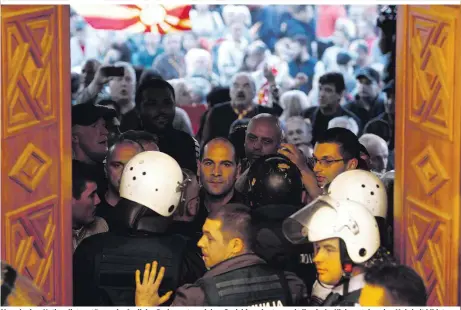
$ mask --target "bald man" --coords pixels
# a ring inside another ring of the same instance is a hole
[[[359,142],[365,147],[370,155],[370,169],[375,172],[381,174],[385,173],[388,163],[389,153],[388,146],[385,140],[378,136],[374,134],[364,134],[359,138]]]
[[[277,117],[266,113],[255,115],[249,122],[246,133],[244,146],[245,148],[245,154],[248,161],[248,165],[245,171],[237,181],[235,187],[238,192],[243,193],[244,191],[244,187],[249,167],[255,160],[265,155],[276,154],[282,141],[283,136],[280,123]]]
[[[115,143],[109,150],[106,159],[105,168],[108,181],[108,188],[104,196],[105,197],[100,197],[101,201],[96,210],[97,215],[104,218],[111,229],[111,214],[113,213],[113,209],[120,199],[119,190],[122,173],[125,166],[129,160],[139,153],[144,151],[140,143],[130,140],[123,140]]]
[[[229,203],[233,203],[242,202],[242,198],[240,194],[234,190],[234,186],[240,171],[240,166],[236,152],[232,143],[226,139],[219,137],[208,142],[205,146],[201,158],[199,171],[202,188],[200,194],[200,207],[196,218],[194,221],[194,231],[200,233],[205,220],[210,212],[212,212]],[[200,237],[199,233],[196,237]]]
[[[262,113],[252,118],[249,123],[247,128],[245,140],[245,151],[246,157],[250,163],[254,162],[258,158],[265,155],[276,154],[282,140],[282,130],[278,118],[270,114]]]

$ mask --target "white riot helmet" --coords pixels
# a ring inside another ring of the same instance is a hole
[[[377,223],[373,215],[363,206],[355,202],[345,200],[337,201],[327,196],[321,196],[305,207],[292,215],[283,222],[283,233],[290,242],[296,244],[307,242],[316,242],[333,238],[340,238],[345,244],[347,253],[352,262],[356,264],[361,264],[367,261],[376,253],[380,246],[380,237]]]
[[[120,197],[124,198],[142,205],[165,217],[171,216],[176,209],[180,201],[183,187],[183,173],[178,163],[170,156],[164,153],[156,151],[148,151],[137,154],[126,164],[121,178],[120,189]]]
[[[336,177],[330,184],[328,191],[328,195],[335,200],[347,200],[359,203],[366,207],[375,217],[380,217],[386,219],[387,216],[388,204],[386,188],[383,182],[373,173],[365,170],[356,169],[343,172]]]

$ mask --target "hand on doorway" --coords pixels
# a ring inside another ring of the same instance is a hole
[[[136,270],[135,275],[136,286],[135,301],[135,305],[139,307],[151,307],[160,305],[166,302],[170,298],[173,293],[172,291],[167,292],[167,293],[160,297],[158,293],[159,288],[162,282],[164,276],[165,268],[161,267],[159,271],[157,277],[157,270],[158,264],[155,260],[152,264],[152,270],[150,264],[146,264],[145,268],[142,283],[140,277],[140,270]]]

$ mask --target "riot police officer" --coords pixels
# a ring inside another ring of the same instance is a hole
[[[206,270],[196,246],[191,246],[186,237],[167,233],[173,214],[181,199],[184,182],[182,170],[176,161],[168,155],[160,152],[150,151],[140,153],[131,159],[126,165],[123,172],[120,187],[120,201],[114,208],[114,226],[110,232],[93,236],[83,241],[74,255],[74,306],[126,306],[134,304],[135,282],[132,274],[147,263],[155,259],[164,266],[168,266],[164,281],[160,291],[174,290],[183,284],[193,282],[203,275]]]
[[[366,207],[375,218],[377,222],[380,231],[381,245],[390,251],[392,248],[392,226],[387,221],[389,213],[388,201],[386,188],[383,182],[373,173],[368,171],[358,169],[346,171],[338,175],[331,183],[328,189],[328,195],[337,200],[350,200],[361,204]]]
[[[362,288],[365,284],[364,277],[366,268],[376,265],[393,262],[380,249],[380,239],[378,226],[374,217],[365,206],[351,200],[337,200],[325,195],[318,198],[311,203],[288,218],[283,224],[283,231],[286,237],[294,244],[300,244],[308,241],[314,243],[314,261],[318,275],[316,285],[326,288],[327,294],[319,301],[319,306],[352,306],[357,305]]]
[[[254,231],[254,252],[263,258],[271,265],[276,268],[293,272],[304,281],[309,293],[315,281],[316,271],[312,260],[313,252],[312,244],[295,245],[289,242],[282,233],[282,222],[302,207],[306,193],[303,186],[302,175],[296,165],[282,154],[264,156],[256,160],[251,166],[247,175],[247,194],[248,204],[252,210],[252,224]]]

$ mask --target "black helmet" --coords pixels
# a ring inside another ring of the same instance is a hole
[[[261,157],[252,164],[247,175],[247,181],[246,192],[249,206],[253,208],[272,204],[299,205],[302,203],[302,196],[303,186],[301,173],[294,163],[293,163],[285,156],[279,154],[275,155],[270,155]]]

